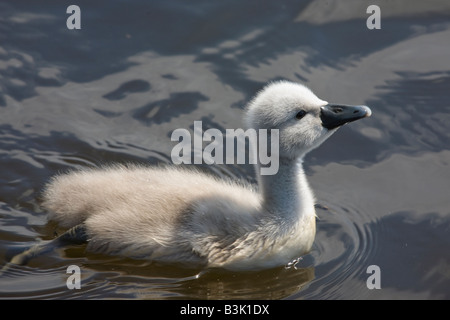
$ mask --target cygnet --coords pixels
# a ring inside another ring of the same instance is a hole
[[[279,171],[273,175],[259,175],[257,187],[245,182],[220,179],[193,169],[187,169],[176,166],[152,167],[131,165],[127,166],[115,165],[104,168],[80,170],[56,176],[47,184],[43,197],[43,206],[50,212],[49,218],[56,221],[63,227],[72,228],[88,242],[87,250],[114,255],[194,266],[215,267],[237,270],[255,270],[285,265],[308,252],[312,246],[316,231],[314,197],[302,168],[303,158],[308,152],[317,147],[329,137],[342,125],[371,115],[371,110],[365,106],[334,105],[320,99],[310,90],[301,84],[285,81],[276,81],[268,84],[251,100],[245,109],[246,128],[279,130]]]

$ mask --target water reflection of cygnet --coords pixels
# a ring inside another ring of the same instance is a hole
[[[269,84],[247,105],[246,112],[247,127],[258,129],[279,129],[279,170],[275,175],[258,175],[258,190],[241,182],[220,180],[196,171],[170,167],[115,166],[99,169],[82,170],[54,177],[45,190],[44,207],[50,211],[50,217],[64,227],[70,228],[77,227],[77,234],[88,240],[88,251],[168,262],[176,262],[237,270],[252,270],[270,268],[284,265],[309,251],[313,243],[316,229],[314,199],[302,167],[303,156],[323,142],[343,124],[369,116],[372,112],[365,106],[332,105],[318,98],[307,88],[299,84],[282,81]]]
[[[242,272],[237,273],[220,270],[209,270],[195,279],[183,282],[176,290],[178,294],[195,299],[210,299],[214,300],[221,299],[282,299],[302,290],[314,279],[314,267],[291,269],[282,268],[273,268],[250,273]]]

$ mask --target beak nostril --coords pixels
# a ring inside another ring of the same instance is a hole
[[[344,110],[341,108],[336,108],[334,109],[335,113],[340,113]]]
[[[353,114],[359,113],[359,110],[355,110],[354,112],[353,110]]]

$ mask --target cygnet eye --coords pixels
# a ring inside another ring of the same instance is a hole
[[[307,113],[305,110],[300,110],[296,115],[296,119],[299,120],[303,118]]]

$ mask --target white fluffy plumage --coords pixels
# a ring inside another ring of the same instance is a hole
[[[302,160],[305,154],[322,143],[335,131],[325,128],[321,121],[321,108],[327,104],[302,85],[284,81],[270,83],[249,103],[245,111],[247,127],[258,129],[280,129],[279,172],[274,175],[259,176],[257,188],[246,183],[220,179],[195,170],[189,170],[178,167],[112,166],[104,168],[77,171],[53,177],[45,189],[43,206],[50,212],[49,218],[68,228],[84,223],[89,241],[88,249],[97,252],[176,263],[244,270],[267,268],[286,264],[309,251],[315,238],[315,221],[314,198],[302,169]],[[300,110],[306,114],[300,120],[296,116]]]

